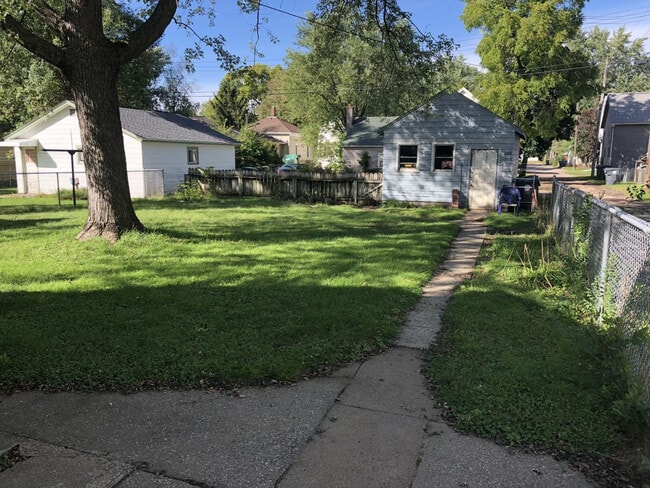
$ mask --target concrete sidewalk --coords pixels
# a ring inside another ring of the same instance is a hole
[[[583,475],[548,457],[520,453],[474,437],[457,434],[441,419],[422,375],[423,352],[434,343],[441,317],[454,288],[471,274],[484,235],[483,213],[468,212],[448,259],[424,289],[421,301],[411,313],[394,348],[361,363],[355,363],[327,377],[304,381],[289,387],[246,388],[236,392],[184,391],[149,392],[127,395],[108,393],[56,393],[27,392],[0,397],[0,451],[18,445],[22,459],[0,474],[1,488],[57,487],[128,488],[152,487],[171,488],[208,487],[222,488],[251,487],[369,487],[590,487]]]

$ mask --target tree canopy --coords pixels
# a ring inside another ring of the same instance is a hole
[[[51,65],[32,54],[13,39],[7,36],[0,36],[0,52],[5,54],[6,61],[11,63],[12,69],[0,71],[0,96],[4,102],[0,110],[0,133],[10,131],[20,124],[40,115],[64,99],[71,97],[70,91],[60,72]],[[119,75],[118,84],[119,105],[123,107],[145,109],[160,109],[187,114],[194,108],[189,100],[189,91],[182,72],[174,69],[169,55],[156,43],[123,67]],[[142,23],[134,12],[127,7],[112,0],[104,0],[103,7],[104,31],[108,38],[119,39],[131,29]],[[52,34],[46,30],[41,30],[39,35],[53,39]],[[168,103],[173,96],[176,104]]]
[[[580,43],[587,52],[593,64],[597,66],[597,80],[602,92],[615,92],[619,93],[632,92],[643,92],[650,91],[650,63],[644,45],[646,38],[633,38],[631,33],[622,28],[612,32],[595,26],[591,31],[581,36]]]
[[[352,104],[357,115],[385,115],[401,113],[422,101],[431,93],[431,81],[436,70],[451,57],[452,41],[443,35],[436,38],[418,31],[411,21],[409,14],[399,9],[395,2],[342,2],[320,2],[321,10],[308,16],[308,20],[299,27],[297,48],[287,52],[287,68],[282,77],[282,89],[286,96],[289,110],[294,120],[299,120],[314,145],[319,129],[332,123],[342,132],[345,128],[345,106]],[[393,9],[381,11],[381,7],[387,8],[388,3],[393,4]],[[372,11],[372,16],[367,15],[368,9]]]
[[[202,114],[211,120],[217,125],[238,130],[256,121],[258,117],[256,109],[268,91],[268,84],[271,78],[271,68],[263,64],[257,64],[252,66],[246,66],[235,71],[226,73],[220,84],[219,89],[213,98],[204,104],[202,108]]]
[[[580,36],[584,0],[504,0],[496,2],[489,0],[464,0],[466,4],[461,18],[468,29],[480,29],[483,36],[477,48],[482,64],[488,71],[481,78],[477,92],[480,102],[524,130],[528,136],[538,147],[546,145],[553,139],[569,129],[572,124],[571,116],[578,101],[596,90],[593,82],[594,68],[584,50],[571,47],[571,41]]]

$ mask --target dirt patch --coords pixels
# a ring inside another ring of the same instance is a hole
[[[552,182],[554,177],[560,182],[584,192],[610,205],[615,206],[628,213],[646,221],[650,221],[650,202],[646,201],[637,201],[622,193],[604,186],[603,181],[591,179],[587,176],[577,176],[566,171],[566,169],[537,163],[529,163],[527,167],[527,173],[531,175],[538,175],[541,185],[539,190],[542,194],[546,193],[550,194],[552,190]]]

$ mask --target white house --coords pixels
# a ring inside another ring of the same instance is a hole
[[[167,194],[175,191],[183,180],[188,168],[197,167],[220,169],[235,169],[235,148],[239,143],[202,123],[177,114],[121,108],[120,112],[131,196],[137,198]],[[86,183],[79,127],[74,102],[64,101],[47,113],[10,133],[0,145],[14,148],[18,193],[56,193],[58,189],[71,189],[73,183],[79,188],[84,188]]]

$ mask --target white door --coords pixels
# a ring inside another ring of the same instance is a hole
[[[469,207],[474,209],[481,208],[493,209],[496,201],[496,183],[497,161],[498,155],[497,150],[472,150],[470,172]]]

